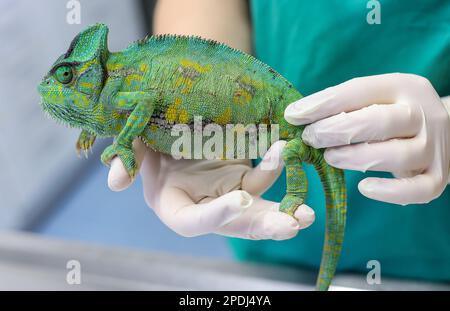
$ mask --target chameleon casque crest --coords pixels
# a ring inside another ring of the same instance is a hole
[[[113,157],[119,156],[130,176],[134,177],[138,170],[132,148],[132,141],[139,136],[150,148],[169,155],[174,138],[171,134],[171,128],[176,124],[193,124],[194,116],[201,116],[205,123],[225,124],[279,124],[279,138],[287,141],[283,154],[287,175],[287,185],[286,194],[280,205],[280,210],[293,216],[297,208],[305,201],[307,193],[307,181],[302,162],[314,165],[323,184],[326,198],[326,219],[325,238],[320,269],[316,286],[318,290],[327,290],[334,275],[342,247],[346,216],[346,192],[343,171],[330,166],[325,162],[322,151],[303,144],[301,137],[303,126],[293,126],[284,119],[284,110],[291,103],[301,98],[301,94],[283,77],[267,65],[249,55],[220,43],[195,37],[168,35],[153,36],[136,42],[121,52],[110,52],[107,47],[108,27],[102,24],[96,24],[83,31],[75,37],[66,53],[60,56],[38,86],[43,110],[56,120],[69,126],[82,129],[77,145],[78,151],[89,151],[97,137],[115,137],[114,143],[106,148],[101,157],[102,163],[109,164]]]

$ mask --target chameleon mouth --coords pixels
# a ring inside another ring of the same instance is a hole
[[[41,100],[40,104],[43,110],[47,116],[61,124],[66,125],[70,127],[76,127],[76,123],[75,125],[74,122],[71,122],[70,114],[66,111],[60,107],[57,106],[49,103],[44,100]]]
[[[41,104],[42,109],[46,115],[56,122],[69,128],[75,128],[84,129],[96,135],[103,136],[103,127],[96,120],[97,112],[93,109],[76,109],[75,107],[69,108],[64,106],[52,104],[48,102],[41,98],[40,106]]]

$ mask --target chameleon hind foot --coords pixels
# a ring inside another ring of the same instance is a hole
[[[101,160],[105,165],[109,166],[112,159],[117,155],[121,160],[130,177],[134,178],[139,169],[137,165],[132,147],[127,147],[114,143],[106,148],[103,152],[101,156]]]

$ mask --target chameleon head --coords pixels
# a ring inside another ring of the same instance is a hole
[[[38,91],[41,97],[41,104],[43,109],[53,118],[69,126],[83,128],[92,132],[97,132],[102,123],[103,113],[103,108],[100,103],[99,100],[106,74],[104,67],[109,54],[107,46],[107,39],[108,29],[106,25],[101,24],[97,24],[89,27],[77,35],[73,40],[67,52],[60,56],[38,86]]]

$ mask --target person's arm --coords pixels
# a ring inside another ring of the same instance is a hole
[[[153,24],[154,34],[168,34],[195,35],[225,43],[230,46],[241,50],[248,53],[251,52],[251,29],[248,6],[248,1],[244,0],[193,0],[189,1],[171,0],[159,0],[156,5],[154,15]]]

